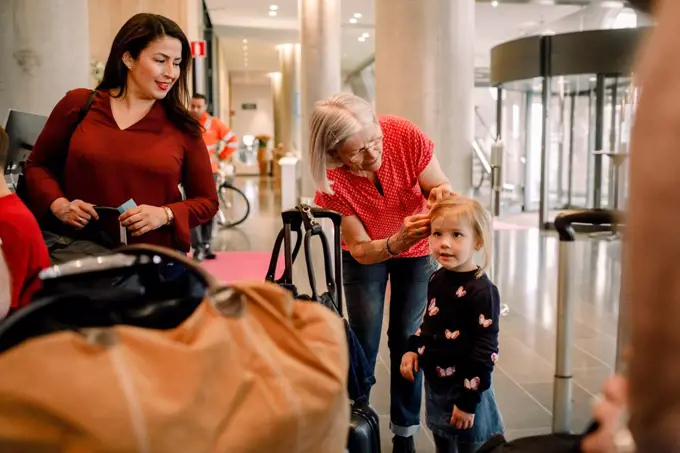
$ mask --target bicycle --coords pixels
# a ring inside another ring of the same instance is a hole
[[[219,200],[219,209],[216,217],[217,223],[221,229],[231,228],[242,223],[247,219],[251,208],[250,203],[244,192],[234,186],[235,174],[235,168],[233,164],[227,163],[221,163],[216,176],[216,187]]]

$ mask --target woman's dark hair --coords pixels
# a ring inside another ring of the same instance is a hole
[[[192,60],[192,56],[189,42],[185,34],[175,22],[161,15],[145,13],[141,13],[133,16],[124,24],[115,37],[111,49],[105,68],[103,79],[96,89],[109,90],[121,89],[115,97],[123,97],[126,92],[127,75],[128,69],[123,60],[124,52],[129,52],[132,58],[136,60],[142,51],[152,42],[165,36],[177,39],[181,42],[182,50],[179,78],[161,102],[170,121],[181,130],[190,134],[200,136],[201,132],[200,124],[188,111],[186,107],[190,99],[190,92],[188,86],[188,71]]]

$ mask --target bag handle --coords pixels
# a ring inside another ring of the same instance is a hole
[[[291,230],[284,227],[279,232],[275,241],[267,273],[265,280],[271,282],[279,284],[292,284],[292,266],[299,252],[302,242],[302,238],[301,231],[297,230],[296,242],[292,253],[285,253],[285,260],[284,271],[282,275],[279,279],[276,279],[276,271],[282,243],[287,235],[288,240],[286,244],[287,248],[290,248],[290,234]]]
[[[222,291],[228,288],[225,284],[221,282],[208,272],[195,261],[176,251],[165,247],[143,243],[144,244],[137,244],[124,246],[112,252],[136,256],[151,255],[158,255],[167,260],[178,264],[182,264],[193,272],[201,279],[208,289],[208,295],[213,296]]]
[[[334,296],[333,299],[336,310],[340,313],[340,310],[336,301],[338,290],[333,274],[333,268],[332,264],[328,258],[330,255],[330,249],[326,235],[323,230],[312,230],[308,229],[305,234],[304,241],[306,266],[313,299],[317,301],[318,297],[316,289],[316,279],[314,274],[314,270],[311,253],[311,236],[319,236],[323,248],[325,275],[327,291]]]

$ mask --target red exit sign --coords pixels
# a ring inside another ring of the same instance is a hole
[[[206,55],[206,41],[192,41],[191,44],[191,48],[192,56],[195,57],[205,57]]]

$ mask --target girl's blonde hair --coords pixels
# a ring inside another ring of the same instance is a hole
[[[492,231],[492,220],[488,211],[482,207],[480,203],[473,199],[456,195],[452,195],[434,204],[430,212],[430,224],[435,218],[447,215],[454,215],[459,218],[463,218],[467,220],[473,228],[483,251],[483,262],[476,274],[478,278],[487,271],[491,263],[491,253],[493,236]]]
[[[318,188],[325,193],[334,194],[327,176],[327,170],[343,166],[342,161],[330,151],[336,150],[344,144],[345,140],[367,128],[379,128],[379,123],[370,103],[361,98],[351,94],[342,93],[333,95],[327,99],[316,103],[310,122],[310,138],[309,147],[311,174]]]

